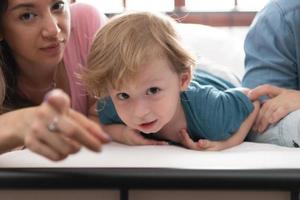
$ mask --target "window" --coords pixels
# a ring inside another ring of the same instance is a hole
[[[91,4],[98,8],[98,9],[104,13],[119,13],[124,11],[123,0],[76,0],[76,2],[82,2]]]
[[[267,3],[270,0],[238,0],[238,4],[237,7],[239,11],[258,11],[262,9]]]
[[[269,0],[75,0],[78,2],[84,2],[92,4],[109,17],[113,16],[115,14],[120,13],[126,10],[144,10],[167,12],[171,16],[177,16],[182,18],[181,23],[197,23],[215,26],[249,26],[254,18],[257,12],[263,8]]]
[[[185,9],[188,11],[230,11],[234,9],[234,4],[233,0],[185,0]]]
[[[127,9],[130,10],[144,10],[161,11],[167,11],[169,12],[174,10],[174,0],[136,0],[127,0],[126,3]]]
[[[123,11],[125,5],[127,10],[144,10],[161,11],[168,12],[173,11],[175,7],[175,2],[178,0],[116,0],[76,0],[79,2],[84,2],[91,3],[103,12],[106,13],[119,13]],[[180,0],[185,3],[185,7],[184,7],[187,12],[191,11],[200,12],[215,12],[222,11],[220,12],[237,11],[257,11],[263,8],[263,6],[270,0]]]
[[[185,0],[186,7],[185,5],[186,10],[197,11],[248,11],[258,11],[262,9],[269,0]]]

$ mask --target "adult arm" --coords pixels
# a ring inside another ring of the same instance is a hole
[[[258,14],[251,27],[246,37],[244,46],[246,55],[245,62],[245,69],[246,71],[242,83],[244,87],[253,88],[259,85],[266,83],[292,89],[296,89],[299,88],[299,81],[297,59],[297,51],[299,51],[299,40],[296,38],[299,37],[300,32],[299,23],[300,25],[299,11],[293,7],[293,4],[300,4],[295,1],[287,3],[284,1],[272,1]]]
[[[0,153],[3,153],[14,149],[23,145],[24,145],[24,135],[25,137],[24,131],[30,127],[30,119],[32,119],[37,108],[36,107],[32,107],[32,108],[21,109],[16,111],[13,111],[0,115],[0,125],[1,129],[0,134]]]
[[[100,151],[102,143],[106,143],[110,140],[102,130],[99,125],[87,119],[86,117],[70,108],[70,102],[68,96],[60,90],[55,90],[49,94],[47,100],[43,102],[40,106],[13,111],[0,116],[1,133],[0,140],[0,153],[12,150],[17,147],[24,145],[31,150],[52,160],[60,160],[65,158],[69,155],[78,152],[81,146],[84,146],[93,151]],[[57,121],[57,130],[53,131],[49,131],[47,127],[56,117]]]
[[[254,88],[260,85],[267,84],[278,86],[283,88],[294,89],[295,91],[289,90],[277,94],[278,88],[276,94],[272,94],[275,90],[269,87],[264,87],[257,90],[262,96],[266,96],[271,99],[263,103],[255,123],[253,130],[257,132],[264,132],[270,125],[275,123],[285,116],[290,112],[295,109],[295,103],[287,99],[290,95],[294,96],[300,88],[300,78],[299,74],[300,64],[300,42],[299,38],[300,30],[300,16],[299,1],[292,1],[288,2],[279,0],[280,1],[271,1],[258,15],[250,29],[245,41],[245,51],[246,55],[245,64],[246,72],[242,82],[244,87]]]

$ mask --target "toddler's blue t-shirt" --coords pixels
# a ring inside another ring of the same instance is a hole
[[[253,110],[253,105],[246,95],[234,88],[234,85],[220,78],[198,69],[196,69],[193,74],[193,78],[187,90],[181,93],[181,101],[187,122],[189,136],[195,141],[202,139],[216,140],[217,141],[226,139],[238,130],[240,126],[243,122]],[[118,124],[123,123],[121,119],[120,119],[110,98],[99,100],[97,107],[100,121],[103,124]]]

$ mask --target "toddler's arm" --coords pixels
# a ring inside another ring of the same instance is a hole
[[[187,132],[183,131],[181,132],[182,140],[181,144],[187,148],[197,150],[201,150],[216,151],[226,149],[237,145],[242,143],[250,130],[254,122],[259,110],[260,105],[258,101],[257,101],[255,102],[254,103],[254,109],[253,111],[248,117],[241,125],[239,129],[236,133],[226,140],[222,141],[213,141],[204,139],[200,139],[200,140],[196,142],[192,141]]]
[[[255,102],[254,103],[254,109],[253,111],[248,117],[241,125],[237,132],[236,133],[226,140],[217,142],[211,142],[212,143],[217,143],[213,145],[211,146],[215,146],[216,149],[214,150],[220,150],[225,149],[241,144],[244,140],[249,132],[254,122],[259,111],[260,105],[261,104],[257,101]],[[207,142],[207,146],[210,142]]]
[[[110,125],[104,125],[102,126],[105,131],[109,134],[114,141],[125,144],[130,145],[164,145],[169,143],[166,143],[168,142],[149,139],[143,137],[138,130],[132,129],[127,126],[123,124],[112,124]]]

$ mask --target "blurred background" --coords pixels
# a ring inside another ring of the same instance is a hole
[[[243,49],[245,37],[253,20],[258,12],[267,4],[269,0],[150,0],[76,0],[76,2],[83,2],[92,4],[108,17],[130,10],[151,11],[157,11],[166,13],[183,24],[181,31],[185,37],[183,38],[197,56],[201,57],[200,61],[202,62],[201,66],[223,66],[234,72],[240,79],[244,73],[244,53]]]
[[[75,1],[91,3],[108,16],[120,13],[126,10],[148,10],[165,12],[173,17],[180,18],[182,23],[195,23],[216,26],[249,26],[257,12],[264,7],[268,0],[150,0],[152,1],[146,0],[77,0]]]

